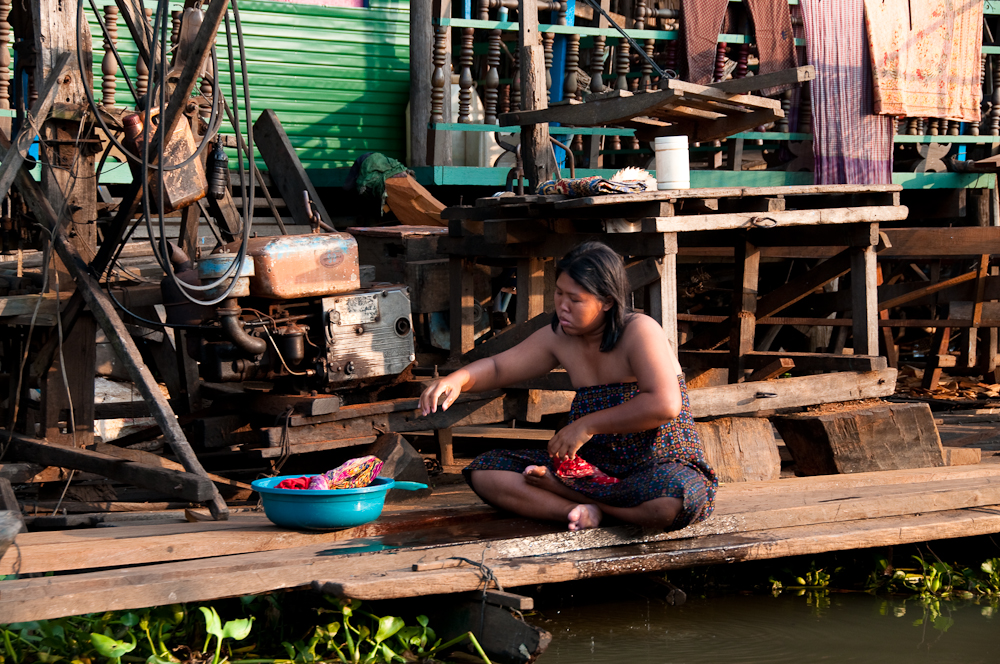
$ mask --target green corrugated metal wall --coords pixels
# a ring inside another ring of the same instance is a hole
[[[266,107],[275,110],[306,168],[311,171],[348,167],[360,153],[376,151],[401,160],[405,157],[405,112],[409,88],[409,6],[407,0],[371,0],[369,8],[322,7],[312,5],[243,0],[239,5],[245,41],[253,119]],[[123,21],[118,20],[119,50],[134,79],[135,50]],[[95,96],[100,99],[100,61],[103,56],[103,38],[96,23],[91,20],[95,59]],[[225,32],[222,28],[218,42],[220,81],[226,96],[230,93]],[[118,104],[133,105],[126,83],[119,78],[115,96]],[[319,184],[330,184],[331,178],[310,173]],[[239,62],[236,66],[238,94],[242,97]],[[171,9],[180,9],[183,4],[171,2]],[[234,54],[238,57],[233,26]],[[157,3],[146,1],[147,8]]]

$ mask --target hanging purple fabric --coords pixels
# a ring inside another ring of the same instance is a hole
[[[874,115],[873,82],[864,21],[864,0],[799,0],[805,28],[807,61],[816,68],[816,79],[811,82],[812,100],[812,124],[816,184],[889,184],[892,180],[892,153],[895,121],[891,117]]]

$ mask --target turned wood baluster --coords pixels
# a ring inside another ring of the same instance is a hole
[[[10,96],[11,58],[9,51],[9,45],[12,37],[11,26],[8,20],[12,5],[11,0],[0,0],[0,109],[11,109]],[[8,135],[10,134],[10,118],[0,118]]]
[[[725,65],[727,44],[721,41],[717,46],[717,51],[714,71],[713,74],[713,82],[717,82],[722,81],[725,74]]]
[[[996,136],[1000,135],[1000,56],[993,56],[992,63],[992,75],[993,89],[991,97],[990,122],[990,135]]]
[[[510,87],[510,97],[509,102],[511,111],[517,111],[521,109],[521,85],[519,49],[515,48],[512,52],[512,79]]]
[[[960,121],[954,120],[950,121],[947,121],[949,124],[947,132],[947,135],[956,136],[960,135]]]
[[[615,89],[620,90],[628,90],[628,75],[630,72],[630,45],[626,40],[622,39],[617,46],[615,71],[616,75]]]
[[[473,48],[474,28],[463,28],[462,33],[461,45],[459,57],[460,66],[459,89],[459,123],[471,123],[471,105],[474,82],[471,71],[474,57]]]
[[[979,89],[982,96],[980,105],[981,109],[981,119],[979,123],[968,123],[967,130],[969,135],[978,136],[980,133],[980,126],[988,111],[987,100],[983,94],[983,86],[985,79],[985,74],[987,59],[987,55],[983,54],[981,57],[979,77]]]
[[[567,40],[566,59],[566,68],[564,84],[564,99],[571,100],[578,100],[578,83],[577,72],[579,64],[579,44],[580,40],[579,35],[570,35]]]
[[[119,10],[116,5],[105,5],[104,9],[104,20],[107,30],[108,37],[104,41],[105,52],[102,61],[102,103],[106,106],[115,106],[116,76],[119,67],[112,51],[117,41],[117,23]]]
[[[448,27],[437,25],[435,29],[435,41],[432,56],[434,67],[431,84],[431,123],[444,123],[444,102],[450,77],[446,76],[446,43]]]
[[[750,45],[745,43],[740,45],[740,51],[738,57],[737,65],[732,78],[741,79],[746,77],[748,70],[748,62],[750,51]]]
[[[906,131],[907,135],[918,135],[919,131],[919,118],[909,118]]]
[[[665,51],[665,71],[670,72],[677,72],[678,68],[678,45],[677,40],[672,40],[667,43]],[[662,88],[666,83],[661,81],[659,84]]]
[[[553,63],[554,51],[554,33],[547,32],[542,34],[542,40],[543,44],[546,79],[547,100],[551,102],[552,85],[553,81],[551,72]]]
[[[489,35],[487,61],[487,70],[484,80],[484,98],[485,115],[484,120],[485,124],[496,124],[500,81],[499,72],[501,53],[501,39],[502,35],[500,30],[492,30]]]
[[[635,88],[637,92],[648,92],[651,86],[651,82],[652,66],[647,59],[643,59],[640,77]],[[647,7],[647,0],[637,0],[634,26],[636,30],[646,29],[646,25],[647,17],[651,15]],[[643,43],[643,48],[648,58],[652,58],[655,46],[655,40],[646,39]]]
[[[808,133],[812,131],[811,125],[812,119],[811,92],[811,86],[809,82],[802,83],[800,98],[799,119],[798,131]]]
[[[937,136],[940,134],[939,119],[937,118],[930,118],[928,125],[928,135],[933,136]]]
[[[590,88],[591,93],[598,93],[606,89],[603,80],[605,45],[605,37],[601,36],[595,36],[590,60],[589,71],[591,75]]]
[[[176,10],[171,12],[171,32],[169,37],[171,45],[174,47],[178,44],[183,13],[183,10]],[[176,54],[170,59],[173,61]]]
[[[776,122],[776,131],[786,133],[790,131],[790,119],[792,103],[792,90],[786,90],[781,95],[780,103],[783,113],[783,117]]]
[[[136,89],[137,93],[140,97],[144,97],[147,93],[149,81],[149,75],[150,71],[146,62],[141,58],[137,58],[136,67]],[[152,9],[146,8],[144,11],[147,23],[152,15]]]

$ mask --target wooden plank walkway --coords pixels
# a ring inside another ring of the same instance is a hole
[[[190,601],[313,586],[324,591],[364,599],[403,597],[473,590],[481,581],[477,569],[466,566],[413,573],[414,563],[461,557],[486,561],[505,588],[605,575],[663,570],[703,564],[769,558],[1000,532],[1000,462],[976,465],[730,484],[720,488],[716,513],[707,521],[677,532],[648,534],[629,526],[611,526],[578,533],[565,532],[560,526],[502,515],[476,502],[472,493],[458,487],[447,487],[428,504],[415,503],[394,508],[373,524],[334,533],[303,533],[274,528],[260,514],[236,515],[230,523],[207,522],[120,526],[87,530],[21,534],[0,562],[0,573],[60,570],[60,575],[0,582],[0,623]]]

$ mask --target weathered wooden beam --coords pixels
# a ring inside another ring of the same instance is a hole
[[[868,222],[876,223],[903,220],[907,218],[908,210],[905,206],[864,206],[849,208],[829,208],[794,210],[789,210],[778,212],[752,212],[721,214],[683,215],[671,217],[653,217],[641,220],[643,232],[675,232],[757,228],[764,224],[776,225],[780,227],[807,226],[834,224],[848,224]]]
[[[747,414],[761,411],[888,396],[894,393],[897,372],[893,369],[860,373],[850,372],[788,378],[760,383],[744,383],[689,390],[692,411],[695,417],[710,417],[724,415]]]
[[[747,93],[781,85],[801,83],[816,79],[816,69],[811,65],[806,65],[765,74],[729,80],[707,84],[710,88],[733,94]]]
[[[270,109],[265,109],[253,124],[254,142],[267,166],[272,181],[279,190],[287,208],[295,223],[307,225],[311,223],[312,211],[307,209],[303,192],[307,193],[323,222],[332,228],[334,223],[309,178],[276,113]]]
[[[19,435],[3,432],[4,437],[10,436],[10,452],[15,458],[44,465],[56,466],[95,473],[111,479],[153,490],[166,495],[181,498],[193,502],[203,502],[211,500],[218,493],[212,481],[206,476],[148,465],[85,449],[76,449],[34,441]]]

